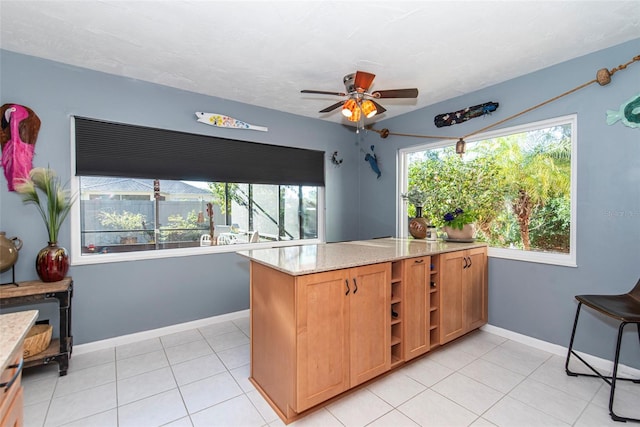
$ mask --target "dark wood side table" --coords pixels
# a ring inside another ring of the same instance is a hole
[[[71,277],[67,277],[60,281],[47,283],[38,280],[18,282],[17,285],[5,285],[0,287],[0,308],[30,304],[53,299],[58,300],[59,308],[59,338],[51,340],[49,347],[44,351],[24,360],[24,368],[43,365],[56,361],[59,365],[59,376],[66,376],[72,351],[73,341],[71,325],[71,314],[73,290],[73,281]]]

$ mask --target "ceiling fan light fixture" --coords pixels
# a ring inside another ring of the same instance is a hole
[[[360,111],[356,102],[352,97],[345,102],[343,106],[342,111],[343,116],[344,116],[350,119],[354,114],[355,111]]]
[[[374,103],[370,100],[364,100],[361,105],[361,108],[362,112],[366,118],[370,118],[376,115],[377,113],[377,109]]]
[[[356,103],[356,104],[353,110],[352,111],[352,115],[349,117],[347,117],[348,120],[352,122],[356,122],[360,121],[362,115],[360,106]]]

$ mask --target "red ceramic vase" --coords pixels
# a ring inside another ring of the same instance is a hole
[[[67,274],[69,267],[69,257],[66,249],[57,245],[57,242],[49,242],[48,246],[41,249],[37,255],[36,262],[36,270],[38,275],[43,282],[54,282],[62,280]]]

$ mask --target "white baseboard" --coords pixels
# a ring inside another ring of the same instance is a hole
[[[73,354],[76,355],[109,348],[153,338],[156,338],[170,334],[206,326],[213,324],[234,320],[249,316],[249,309],[225,314],[169,326],[111,338],[73,346]]]
[[[566,358],[569,347],[564,347],[511,331],[488,324],[481,327],[483,331],[506,338],[519,343]],[[581,352],[575,352],[595,368],[608,375],[610,375],[613,369],[613,361],[601,358]],[[640,378],[640,370],[619,363],[618,370],[618,376],[625,377]],[[587,367],[586,372],[590,372]]]
[[[77,355],[140,341],[147,339],[156,338],[170,334],[241,318],[249,316],[249,309],[239,311],[155,329],[73,346],[73,354]],[[568,348],[491,325],[487,324],[480,330],[509,339],[562,357],[566,357]],[[613,366],[612,361],[580,352],[576,352],[595,368],[610,374]],[[619,375],[629,377],[640,378],[640,370],[619,363]]]

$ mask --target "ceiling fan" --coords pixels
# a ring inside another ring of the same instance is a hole
[[[384,113],[386,109],[374,100],[386,98],[417,98],[419,89],[415,88],[368,91],[376,75],[362,71],[361,71],[344,76],[343,81],[345,86],[346,92],[335,92],[315,90],[302,90],[301,93],[320,94],[340,96],[348,98],[319,111],[321,113],[328,113],[342,106],[342,113],[349,121],[358,122],[362,119],[366,118],[370,118],[378,114]]]

